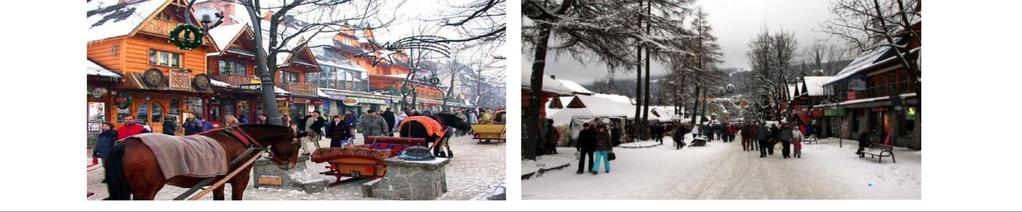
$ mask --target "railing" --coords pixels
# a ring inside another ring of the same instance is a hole
[[[294,94],[302,95],[307,96],[317,96],[318,92],[316,87],[310,84],[304,83],[297,83],[285,82],[280,84],[282,88]]]
[[[900,94],[911,93],[915,91],[914,86],[909,80],[903,80],[879,85],[875,85],[867,86],[865,90],[861,91],[856,91],[840,92],[838,95],[840,100],[845,101],[849,100],[847,92],[855,92],[855,99],[862,99],[888,96],[896,94]]]
[[[254,81],[259,79],[255,76],[249,75],[226,75],[220,74],[222,75],[216,75],[212,77],[213,79],[227,83],[233,86],[239,86],[245,84],[252,84],[253,82]]]

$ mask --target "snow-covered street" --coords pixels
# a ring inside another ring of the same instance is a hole
[[[506,153],[504,144],[479,144],[469,136],[454,137],[450,140],[455,156],[446,167],[448,190],[440,199],[445,200],[470,200],[486,192],[489,187],[502,183],[505,176],[505,163]],[[256,189],[251,187],[245,191],[245,199],[250,200],[355,200],[364,199],[360,185],[369,180],[356,180],[329,187],[325,191],[309,194],[298,191],[271,189]],[[88,172],[87,183],[87,191],[96,193],[87,199],[98,200],[107,197],[106,185],[101,183],[103,172],[102,168]],[[332,182],[335,178],[317,174],[326,170],[326,163],[318,164],[309,161],[307,170],[303,173],[307,177],[323,177]],[[163,200],[169,200],[188,189],[171,186],[165,186],[159,193],[156,199]],[[324,147],[329,146],[329,141],[325,139],[321,142]],[[229,199],[231,195],[229,185],[225,196]],[[363,143],[360,135],[358,136],[357,144]],[[211,200],[213,195],[207,195],[205,199]]]
[[[921,199],[921,177],[920,152],[901,148],[895,148],[896,164],[886,157],[881,165],[874,159],[860,159],[854,153],[857,143],[850,140],[843,140],[843,148],[839,148],[838,140],[833,138],[821,139],[819,144],[803,144],[802,158],[782,159],[779,150],[767,158],[759,158],[758,151],[742,151],[739,137],[734,143],[711,142],[703,147],[686,147],[681,150],[675,150],[669,138],[665,138],[665,145],[640,149],[614,148],[617,159],[611,162],[611,172],[596,175],[575,173],[578,167],[574,148],[558,148],[558,155],[574,161],[570,166],[522,182],[523,199]]]

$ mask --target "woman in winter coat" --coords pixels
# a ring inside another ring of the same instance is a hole
[[[597,174],[600,167],[600,162],[602,159],[605,172],[609,174],[610,168],[609,155],[612,151],[613,147],[612,143],[609,137],[608,126],[602,124],[598,124],[596,130],[596,146],[594,165],[591,171],[593,175]]]
[[[105,160],[109,154],[110,151],[113,147],[117,139],[117,132],[113,124],[109,123],[102,123],[102,131],[97,137],[96,144],[93,151],[93,158],[99,158]]]
[[[335,115],[330,123],[326,127],[326,137],[331,139],[330,146],[333,148],[338,147],[342,147],[347,144],[345,142],[354,136],[351,133],[351,127],[339,116]]]
[[[802,133],[799,129],[800,128],[794,128],[792,131],[792,135],[793,135],[792,139],[792,143],[794,150],[794,152],[793,157],[797,158],[801,158],[802,141],[804,140],[804,137]]]

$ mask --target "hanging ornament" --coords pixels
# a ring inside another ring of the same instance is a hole
[[[175,45],[180,49],[185,50],[189,50],[200,47],[203,43],[202,39],[204,36],[203,32],[197,27],[193,25],[187,24],[180,24],[170,31],[170,38],[169,42]]]

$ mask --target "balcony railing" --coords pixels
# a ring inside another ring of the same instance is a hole
[[[867,86],[865,90],[861,91],[855,91],[839,92],[838,96],[841,101],[853,100],[848,98],[848,92],[855,92],[855,99],[862,99],[888,96],[896,94],[902,94],[911,93],[915,92],[913,83],[907,80],[903,80],[879,85],[871,85]]]
[[[259,79],[255,76],[249,75],[216,75],[212,77],[213,79],[227,83],[233,86],[238,86],[246,84],[250,84]]]
[[[282,88],[286,90],[291,93],[306,96],[318,96],[317,88],[311,84],[303,83],[299,83],[285,82],[280,84]]]

